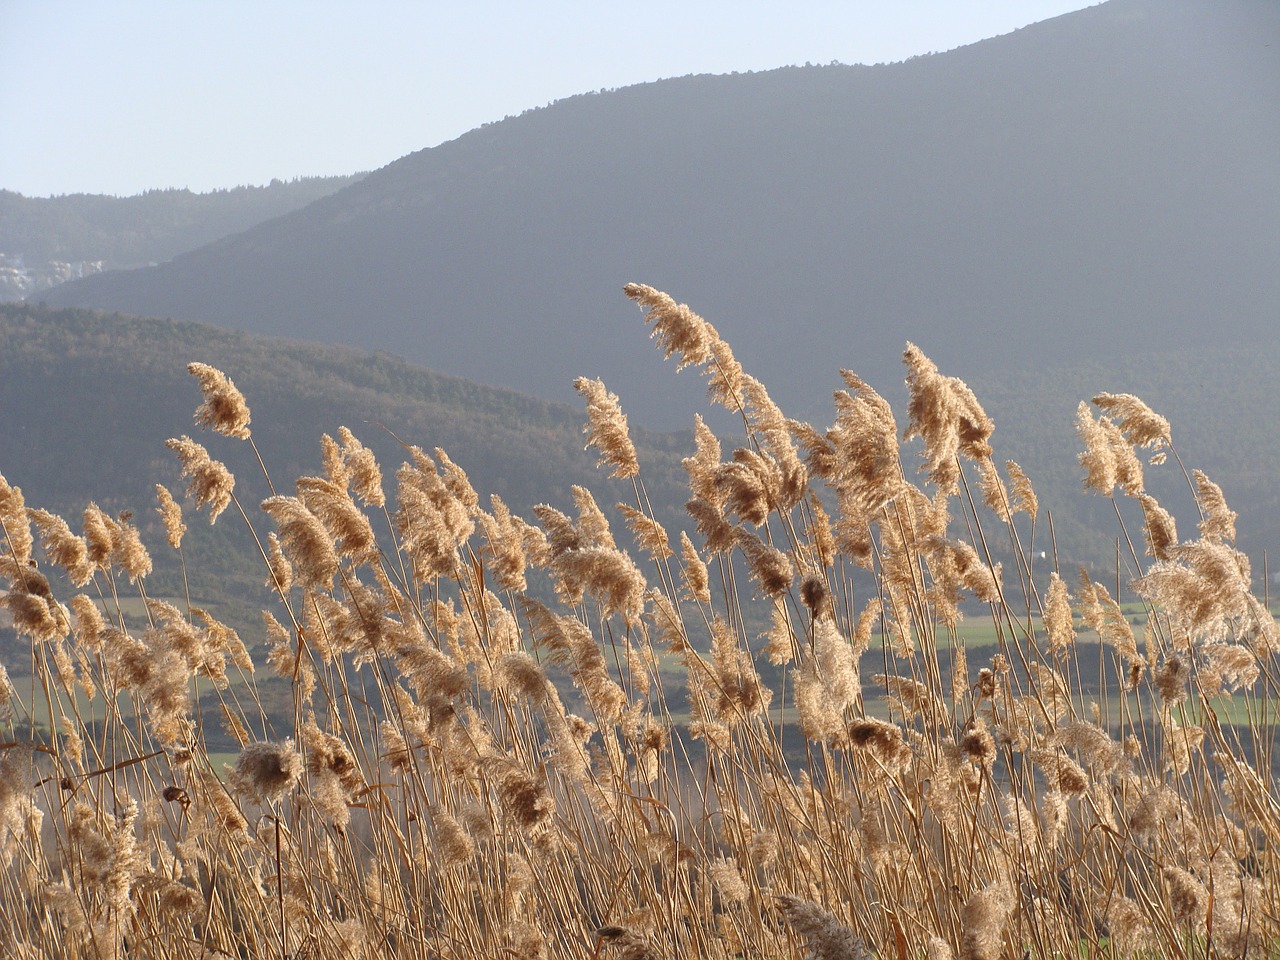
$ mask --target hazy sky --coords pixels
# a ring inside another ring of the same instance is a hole
[[[33,196],[77,192],[129,194],[158,186],[201,190],[303,175],[338,174],[374,169],[418,149],[449,140],[481,124],[578,93],[686,74],[757,70],[807,62],[876,63],[949,49],[1090,5],[1079,0],[840,0],[784,3],[753,0],[610,2],[606,0],[480,0],[472,3],[306,0],[0,0],[0,187]]]

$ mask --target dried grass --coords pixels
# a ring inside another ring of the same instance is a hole
[[[324,470],[250,514],[238,508],[234,477],[191,438],[170,439],[196,509],[235,510],[254,530],[275,601],[258,622],[231,627],[192,605],[146,598],[151,559],[134,525],[88,504],[81,535],[0,478],[0,599],[30,650],[30,663],[0,664],[0,951],[9,956],[208,958],[727,958],[1265,956],[1280,945],[1280,801],[1272,780],[1277,623],[1259,600],[1223,491],[1199,470],[1188,475],[1200,540],[1179,542],[1174,517],[1146,491],[1135,446],[1175,455],[1168,423],[1131,395],[1100,394],[1077,412],[1086,485],[1104,497],[1134,496],[1144,524],[1123,588],[1146,605],[1142,636],[1104,580],[1037,562],[1039,503],[1029,477],[1012,461],[1002,479],[992,459],[993,426],[969,389],[908,344],[908,437],[920,437],[925,489],[911,481],[890,405],[848,371],[828,431],[786,419],[709,323],[656,289],[629,285],[665,355],[706,370],[714,400],[741,414],[745,437],[729,459],[700,418],[688,460],[690,528],[669,534],[654,518],[618,399],[599,381],[578,380],[601,465],[633,483],[635,501],[620,505],[638,563],[588,490],[576,488],[526,522],[493,496],[488,509],[449,456],[409,447],[388,514],[380,464],[348,429],[321,440]],[[250,444],[248,403],[222,371],[192,363],[203,392],[196,423]],[[210,721],[195,706],[210,690],[240,752],[228,765],[210,756]],[[156,489],[168,550],[183,550],[183,509],[164,486]],[[959,625],[988,616],[1000,639],[999,653],[965,651]],[[288,684],[287,709],[265,708],[255,663]],[[1101,639],[1103,682],[1081,670],[1080,647]],[[123,612],[127,583],[145,600],[145,621]],[[1220,692],[1240,691],[1247,716],[1225,712]]]

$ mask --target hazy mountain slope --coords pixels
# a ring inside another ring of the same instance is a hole
[[[998,459],[1014,458],[1030,473],[1043,506],[1053,512],[1059,547],[1069,559],[1088,558],[1093,562],[1113,551],[1118,532],[1111,503],[1096,495],[1081,492],[1083,473],[1075,458],[1083,448],[1074,428],[1077,404],[1101,392],[1134,393],[1171,421],[1174,445],[1188,470],[1201,469],[1221,486],[1230,506],[1239,512],[1239,546],[1252,556],[1259,577],[1267,554],[1271,573],[1280,572],[1280,491],[1275,482],[1280,461],[1274,426],[1280,421],[1280,395],[1275,386],[1275,371],[1280,368],[1280,344],[1270,339],[1255,344],[1182,351],[1151,350],[1139,360],[1121,356],[1099,361],[1048,365],[975,378],[970,384],[997,425],[993,441]],[[1180,538],[1195,540],[1198,515],[1179,465],[1171,458],[1166,464],[1145,469],[1146,488],[1177,516]],[[1140,510],[1125,497],[1120,504],[1139,552],[1143,551]],[[1041,517],[1036,547],[1050,549],[1047,520]]]
[[[664,288],[711,319],[790,410],[820,410],[837,364],[872,372],[894,363],[906,338],[919,342],[946,370],[963,375],[1033,363],[1139,354],[1154,344],[1186,346],[1269,337],[1280,300],[1280,192],[1274,189],[1280,122],[1280,5],[1260,0],[1116,0],[963,49],[888,66],[790,69],[755,75],[685,78],[570,99],[478,130],[442,146],[410,155],[299,212],[149,270],[88,278],[49,294],[50,301],[212,321],[226,326],[388,349],[440,370],[566,400],[573,375],[602,375],[642,422],[679,424],[699,385],[673,386],[634,329],[635,312],[617,291],[629,279]]]
[[[77,528],[80,511],[91,498],[110,512],[132,510],[153,544],[164,542],[154,511],[156,481],[181,491],[176,458],[163,446],[166,438],[191,434],[237,475],[236,495],[254,520],[265,520],[256,507],[270,492],[247,444],[197,430],[191,417],[201,398],[196,380],[186,373],[186,364],[195,359],[224,369],[249,399],[254,439],[280,492],[291,492],[295,478],[320,471],[320,437],[345,425],[379,456],[391,492],[394,471],[408,456],[391,434],[430,452],[438,446],[467,471],[483,499],[498,493],[516,513],[530,517],[533,503],[546,501],[572,511],[571,483],[590,487],[607,510],[619,499],[633,499],[632,489],[595,468],[596,456],[583,450],[583,406],[562,406],[428,372],[387,355],[233,333],[202,325],[18,305],[0,305],[0,474],[25,491],[28,505],[64,512]],[[262,574],[254,567],[248,584],[238,579],[244,563],[252,563],[254,546],[243,540],[242,523],[232,509],[210,530],[205,514],[187,517],[207,590],[256,590]],[[679,458],[693,451],[692,436],[634,432],[649,487],[665,523],[679,523],[686,494]]]
[[[298,209],[360,179],[356,176],[300,178],[286,183],[278,180],[261,187],[244,186],[198,194],[185,189],[155,190],[128,197],[79,194],[32,198],[9,190],[0,190],[0,254],[9,265],[8,274],[0,273],[0,300],[33,296],[54,283],[61,274],[132,268],[167,261],[172,257]]]
[[[538,500],[568,506],[570,484],[588,485],[606,507],[631,495],[630,485],[607,480],[582,447],[583,406],[564,407],[421,370],[388,355],[231,333],[203,325],[15,305],[0,306],[0,473],[26,491],[29,503],[76,516],[91,497],[111,511],[134,510],[156,544],[162,539],[152,510],[155,481],[179,487],[176,462],[162,441],[184,433],[196,435],[238,475],[238,492],[251,515],[268,490],[245,444],[194,430],[191,417],[200,395],[184,366],[195,358],[227,370],[251,401],[253,433],[277,485],[287,490],[298,475],[319,469],[319,436],[345,425],[377,452],[388,475],[406,457],[383,427],[428,450],[440,445],[467,470],[483,497],[496,492],[524,516]],[[1273,386],[1280,345],[1265,343],[1243,348],[1154,353],[1136,365],[1122,359],[1050,366],[973,380],[972,386],[997,425],[994,441],[996,460],[1015,459],[1030,473],[1044,511],[1039,519],[1034,549],[1051,550],[1048,515],[1053,517],[1059,560],[1069,573],[1082,560],[1104,571],[1115,556],[1116,516],[1107,500],[1082,494],[1074,422],[1077,403],[1102,391],[1135,392],[1172,420],[1176,447],[1189,468],[1205,469],[1240,513],[1240,542],[1262,570],[1263,552],[1280,552],[1280,446],[1274,442],[1274,424],[1280,421],[1280,395]],[[642,476],[661,520],[672,533],[689,525],[682,506],[689,495],[678,459],[693,452],[689,434],[659,435],[633,429],[642,460]],[[190,538],[208,590],[242,591],[258,584],[257,569],[246,585],[241,571],[254,554],[233,514],[210,529],[201,517],[190,521]],[[1194,538],[1195,513],[1176,463],[1147,471],[1148,487],[1179,517],[1182,537]],[[884,390],[902,375],[899,366],[867,373],[873,386]],[[741,442],[740,427],[725,433],[725,456]],[[1210,404],[1202,392],[1206,382],[1223,384]],[[1136,537],[1138,525],[1131,503],[1122,503]],[[669,367],[661,373],[667,386],[682,379]],[[829,406],[814,423],[825,428],[833,417]],[[632,335],[644,339],[640,318],[631,318]],[[900,429],[907,422],[904,408],[896,406]]]

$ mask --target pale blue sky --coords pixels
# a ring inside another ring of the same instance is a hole
[[[333,0],[0,0],[0,187],[33,196],[77,192],[129,194],[155,187],[217,188],[301,176],[372,170],[415,150],[451,139],[479,125],[574,94],[685,74],[757,70],[807,62],[876,63],[954,48],[1093,4],[1076,0],[857,0],[775,3],[741,0],[623,3],[546,0],[542,2],[337,2]]]

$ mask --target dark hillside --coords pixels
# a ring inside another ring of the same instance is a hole
[[[236,493],[254,521],[265,520],[256,509],[269,490],[247,444],[197,430],[191,419],[201,394],[185,365],[195,359],[224,369],[248,398],[253,414],[251,430],[277,488],[290,493],[296,477],[320,471],[320,436],[346,426],[379,456],[389,490],[394,490],[394,470],[408,457],[390,433],[429,452],[438,446],[467,471],[480,495],[499,494],[516,513],[530,517],[532,504],[544,501],[571,508],[570,484],[588,485],[606,509],[619,499],[632,499],[631,489],[595,470],[596,456],[583,450],[583,409],[557,405],[422,370],[389,355],[256,337],[193,324],[15,305],[0,305],[0,474],[24,490],[29,504],[63,513],[77,529],[80,511],[91,498],[111,513],[130,509],[158,545],[164,538],[154,514],[156,481],[180,493],[177,460],[163,445],[168,437],[190,434],[230,467],[237,478]],[[252,563],[252,544],[239,542],[244,524],[229,511],[211,530],[204,515],[187,517],[196,549],[213,552],[207,563],[192,564],[210,579],[201,589],[257,589],[261,573]],[[664,522],[677,523],[685,496],[679,458],[692,451],[691,437],[633,432],[645,466],[645,476]],[[238,581],[242,565],[252,571],[249,583]]]
[[[0,307],[0,473],[25,490],[32,504],[66,512],[73,520],[91,497],[112,512],[127,509],[153,523],[153,483],[176,484],[177,465],[162,441],[184,433],[195,435],[235,471],[247,510],[267,494],[259,468],[244,444],[196,432],[191,417],[200,395],[184,366],[195,358],[224,369],[245,393],[253,410],[252,431],[276,483],[287,488],[297,476],[319,469],[319,437],[345,425],[377,453],[388,475],[405,457],[387,430],[427,450],[440,446],[468,471],[483,497],[495,492],[525,516],[534,502],[568,503],[571,483],[590,487],[605,507],[631,498],[630,486],[608,480],[582,446],[583,405],[562,406],[423,370],[389,355],[233,333],[198,324],[12,305]],[[993,440],[998,460],[1015,459],[1030,473],[1044,509],[1052,512],[1060,561],[1071,572],[1079,561],[1104,570],[1113,565],[1117,532],[1114,510],[1106,500],[1082,494],[1074,422],[1077,403],[1102,391],[1137,393],[1172,421],[1175,444],[1188,465],[1208,471],[1240,514],[1240,542],[1261,574],[1264,553],[1280,553],[1279,447],[1274,436],[1280,405],[1273,372],[1280,367],[1280,346],[1261,342],[1251,348],[1151,353],[1138,365],[1126,359],[1025,368],[970,383],[998,426]],[[673,532],[685,525],[686,477],[678,461],[693,451],[689,434],[656,434],[633,428],[646,485],[662,521]],[[1148,488],[1178,515],[1183,538],[1194,537],[1194,511],[1175,463],[1147,470]],[[897,362],[890,369],[862,371],[873,387],[887,393],[903,374]],[[196,540],[232,536],[239,526],[232,517],[210,530],[203,520],[191,524]],[[668,367],[657,372],[667,387],[701,383],[701,378]],[[841,385],[832,363],[811,378],[813,388],[827,392]],[[1036,529],[1035,549],[1051,549],[1046,516]],[[624,333],[644,346],[644,326],[636,315]],[[740,429],[724,432],[726,457],[741,441]],[[832,420],[830,400],[814,424],[824,429]],[[894,410],[902,426],[907,416],[900,403]],[[1130,502],[1122,505],[1138,530]],[[708,408],[699,400],[687,415]],[[228,561],[236,552],[222,543]]]
[[[356,181],[358,176],[301,178],[288,182],[278,180],[261,187],[244,186],[198,194],[185,189],[154,190],[128,197],[81,194],[29,198],[13,191],[0,190],[0,301],[30,298],[67,277],[155,264],[293,211]]]
[[[945,370],[969,378],[1034,366],[1082,362],[1133,362],[1149,351],[1272,341],[1280,299],[1280,197],[1274,176],[1280,149],[1280,6],[1265,0],[1115,0],[952,52],[882,66],[793,68],[752,75],[686,77],[562,101],[404,158],[303,210],[152,269],[93,277],[60,288],[49,301],[208,321],[234,328],[384,349],[439,370],[553,399],[571,400],[568,385],[576,374],[601,375],[641,423],[684,427],[701,385],[673,381],[633,329],[636,315],[617,290],[632,279],[665,289],[713,321],[785,407],[803,416],[824,417],[828,370],[848,365],[874,380],[897,381],[897,357],[906,338],[918,341]]]

